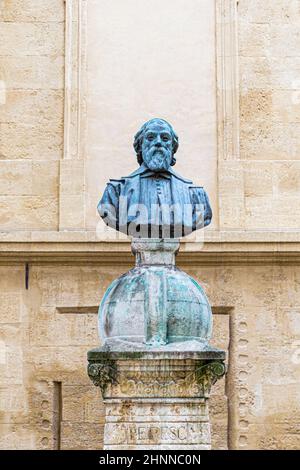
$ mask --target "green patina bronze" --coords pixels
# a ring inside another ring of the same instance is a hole
[[[98,212],[108,226],[137,238],[179,238],[210,224],[212,217],[212,213],[207,193],[202,186],[197,186],[190,180],[183,177],[175,172],[172,168],[176,162],[175,155],[178,148],[178,137],[170,124],[162,119],[155,118],[145,123],[135,136],[134,147],[140,167],[128,176],[115,179],[110,179],[98,207]]]
[[[150,350],[168,348],[173,351],[185,350],[194,351],[207,349],[212,330],[212,314],[210,304],[202,287],[197,281],[176,267],[175,258],[180,246],[179,239],[175,237],[176,227],[186,228],[188,233],[209,224],[212,216],[208,198],[203,188],[194,186],[192,182],[176,174],[171,168],[176,161],[174,156],[178,148],[178,137],[170,124],[161,119],[152,119],[144,124],[135,137],[134,146],[140,166],[138,170],[128,177],[120,180],[110,180],[98,208],[102,218],[108,216],[105,221],[117,230],[121,230],[121,218],[125,219],[123,232],[128,233],[128,226],[133,222],[136,229],[139,224],[142,231],[132,240],[132,251],[136,258],[136,266],[112,282],[105,294],[99,308],[99,334],[106,351],[138,351],[146,347]],[[153,220],[139,208],[144,204],[148,210],[152,204],[157,204],[159,216],[154,223],[154,230],[158,229],[159,237],[154,239],[148,230]],[[188,220],[184,205],[190,205],[192,218]],[[169,222],[169,237],[161,236]],[[203,210],[199,217],[195,208],[199,204]],[[128,196],[125,205],[120,203],[122,196]],[[143,214],[138,223],[137,214],[140,210]],[[171,211],[175,202],[178,206],[176,212]],[[142,228],[146,229],[146,236],[142,237],[143,233]],[[159,212],[164,207],[163,215]]]
[[[206,344],[210,338],[212,327],[212,315],[210,305],[203,289],[195,280],[175,266],[175,254],[178,250],[179,244],[178,240],[145,240],[134,240],[132,246],[137,259],[136,267],[114,280],[105,293],[99,309],[99,331],[102,341],[107,343],[114,347],[121,342],[131,343],[137,347],[138,344],[145,344],[151,347],[159,347],[169,343],[194,342],[198,346]]]

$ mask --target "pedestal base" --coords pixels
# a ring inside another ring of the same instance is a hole
[[[104,450],[185,449],[210,450],[211,445],[208,401],[211,387],[225,372],[224,360],[225,352],[207,347],[206,351],[169,351],[155,350],[116,352],[110,352],[100,348],[88,352],[88,373],[94,384],[101,387],[105,408]]]

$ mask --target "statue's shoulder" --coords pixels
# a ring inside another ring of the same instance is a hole
[[[110,178],[108,182],[108,183],[112,183],[112,184],[121,182],[125,179],[122,177],[118,179],[114,178]]]
[[[189,190],[192,197],[200,200],[201,201],[206,199],[206,191],[205,191],[203,186],[196,185],[192,184],[193,185],[189,185]]]
[[[169,169],[170,172],[173,177],[189,185],[192,185],[193,183],[192,181],[180,175],[171,168],[172,169]]]
[[[120,193],[123,189],[127,182],[130,181],[133,183],[136,180],[132,179],[139,174],[137,172],[133,172],[133,173],[127,176],[123,176],[119,178],[110,178],[108,182],[107,183],[107,190],[110,191],[110,190],[119,192]]]
[[[197,194],[201,197],[207,197],[207,194],[203,186],[193,184],[189,186],[190,191],[195,194]]]
[[[144,172],[142,171],[144,171],[142,167],[141,167],[137,169],[127,176],[123,176],[122,179],[122,180],[126,181],[125,180],[133,178],[138,176]]]
[[[120,193],[122,186],[123,186],[125,181],[124,178],[114,179],[116,178],[111,178],[107,183],[106,187],[106,191],[111,192],[111,191]]]

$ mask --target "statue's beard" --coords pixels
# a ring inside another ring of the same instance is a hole
[[[170,167],[172,156],[170,151],[162,147],[158,148],[154,146],[147,150],[143,156],[143,160],[145,164],[150,170],[155,171],[159,171],[166,170]]]

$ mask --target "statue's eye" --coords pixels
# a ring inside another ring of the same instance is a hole
[[[162,137],[163,141],[166,141],[164,142],[171,140],[168,138],[170,137],[166,135]]]
[[[154,136],[153,134],[148,134],[147,137],[148,140],[153,140]]]

